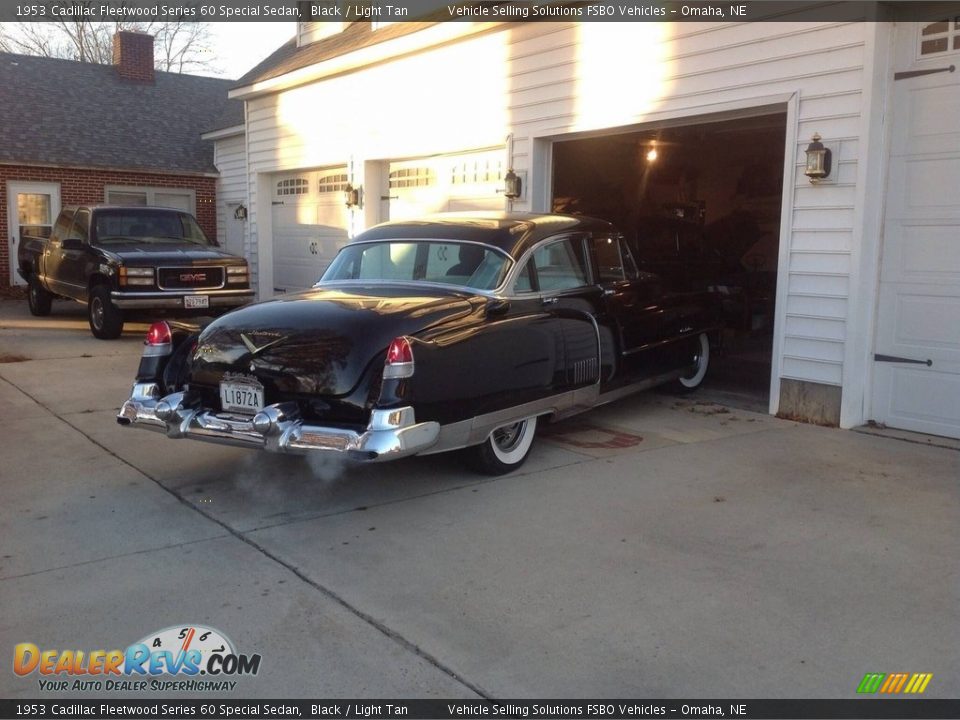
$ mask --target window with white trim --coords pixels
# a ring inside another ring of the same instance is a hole
[[[321,193],[336,192],[344,192],[349,182],[349,175],[345,172],[334,172],[336,173],[321,174],[318,181],[318,191]]]
[[[422,167],[416,167],[400,168],[389,173],[389,188],[393,189],[397,188],[426,187],[434,185],[438,182],[434,168],[424,166]]]
[[[457,185],[490,184],[491,183],[500,184],[504,177],[503,158],[479,157],[481,158],[467,158],[454,164],[451,170],[451,184]]]
[[[919,57],[927,57],[956,52],[960,52],[960,16],[956,16],[951,19],[946,19],[936,22],[922,25],[920,29],[919,50]]]
[[[305,195],[309,193],[309,182],[306,178],[300,177],[295,178],[288,178],[278,181],[276,187],[276,196],[286,196]]]
[[[196,195],[194,189],[130,186],[106,186],[105,191],[105,202],[112,205],[133,206],[153,206],[174,208],[195,214],[196,208]]]

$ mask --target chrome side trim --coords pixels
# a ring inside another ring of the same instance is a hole
[[[599,397],[599,385],[594,384],[585,387],[551,396],[520,405],[457,422],[441,426],[437,443],[419,454],[426,455],[472,446],[484,442],[495,429],[531,417],[550,414],[555,418],[566,417],[588,410],[595,406]]]

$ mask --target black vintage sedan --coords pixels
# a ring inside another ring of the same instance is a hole
[[[702,383],[719,326],[718,306],[709,293],[666,293],[658,277],[639,270],[627,244],[611,224],[593,218],[552,215],[484,213],[435,216],[424,220],[386,223],[366,231],[342,249],[313,289],[250,305],[220,317],[198,333],[163,321],[151,327],[132,394],[118,413],[119,424],[160,430],[172,438],[189,438],[288,453],[330,453],[371,461],[465,449],[480,470],[496,475],[518,468],[528,456],[538,423],[570,416],[639,390],[666,383],[688,392]]]

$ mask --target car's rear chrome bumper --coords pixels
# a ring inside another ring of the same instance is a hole
[[[415,454],[428,449],[437,442],[440,426],[435,422],[416,423],[413,408],[407,407],[385,410],[374,410],[365,431],[307,424],[299,416],[293,403],[284,403],[268,406],[252,418],[209,410],[184,407],[184,393],[174,393],[162,398],[158,387],[155,383],[136,383],[130,398],[122,406],[117,416],[117,423],[127,426],[137,426],[165,433],[171,438],[185,438],[266,450],[281,453],[306,454],[314,451],[346,455],[359,460],[382,461]]]

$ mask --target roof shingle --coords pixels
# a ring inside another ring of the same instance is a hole
[[[236,83],[230,80],[157,71],[154,85],[121,80],[112,66],[57,59],[0,53],[0,162],[62,166],[105,167],[158,171],[199,173],[216,172],[213,162],[213,143],[201,139],[202,132],[243,123],[243,103],[227,99],[227,90]]]

